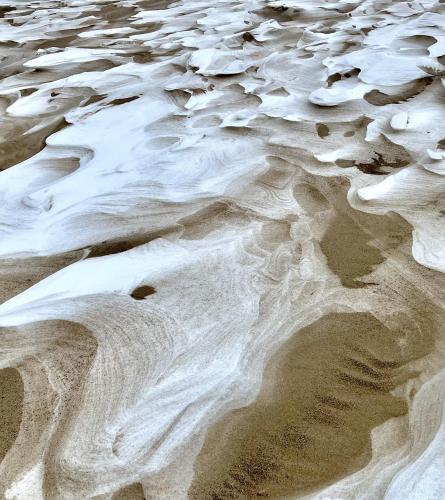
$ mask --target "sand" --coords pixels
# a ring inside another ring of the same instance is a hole
[[[275,498],[294,497],[314,491],[363,467],[371,458],[371,430],[388,419],[406,414],[409,409],[404,399],[390,394],[393,389],[415,375],[405,365],[414,358],[425,355],[431,348],[426,340],[408,339],[409,349],[402,354],[399,342],[404,332],[390,331],[370,314],[329,314],[296,334],[275,354],[264,371],[262,388],[254,403],[246,408],[234,411],[224,417],[210,432],[196,463],[196,475],[190,491],[190,498],[249,498],[260,497]]]
[[[3,460],[5,456],[17,438],[22,418],[23,390],[23,384],[19,373],[15,369],[5,368],[0,371],[0,389],[1,393],[0,400],[0,430],[1,436],[0,441],[1,445],[0,450],[0,460]]]
[[[196,500],[271,498],[281,500],[442,500],[445,496],[444,443],[445,366],[445,204],[443,194],[445,187],[445,4],[436,0],[403,1],[239,0],[129,0],[0,1],[0,364],[0,498],[7,500]]]

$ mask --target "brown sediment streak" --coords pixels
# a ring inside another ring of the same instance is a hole
[[[404,399],[390,394],[393,389],[415,375],[405,365],[410,361],[427,353],[431,348],[431,339],[408,338],[405,353],[399,344],[405,332],[390,330],[370,314],[330,314],[295,334],[271,360],[265,370],[261,391],[253,404],[230,413],[211,429],[196,463],[196,474],[189,493],[190,498],[252,498],[256,497],[279,498],[298,496],[317,489],[364,466],[371,458],[371,429],[388,419],[406,414],[408,407]]]

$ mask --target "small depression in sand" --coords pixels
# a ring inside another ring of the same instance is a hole
[[[299,332],[283,345],[267,365],[260,394],[250,406],[229,413],[211,429],[196,463],[194,479],[188,497],[195,500],[263,497],[276,498],[305,494],[363,467],[371,458],[370,430],[388,419],[406,414],[408,406],[404,400],[391,394],[392,390],[415,375],[404,365],[410,361],[426,354],[427,346],[414,332],[406,344],[406,331],[391,331],[369,313],[336,313],[327,315]],[[402,338],[405,344],[402,352]]]
[[[11,368],[0,369],[0,463],[16,440],[19,431],[22,417],[22,408],[24,392],[22,380],[18,370]]]

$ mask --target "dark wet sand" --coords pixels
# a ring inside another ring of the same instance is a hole
[[[407,411],[406,401],[389,394],[392,390],[413,375],[404,364],[425,354],[431,347],[428,342],[413,335],[402,355],[399,342],[406,332],[391,331],[369,313],[353,313],[348,314],[330,314],[297,333],[272,358],[265,370],[262,388],[257,400],[248,407],[231,412],[211,429],[196,463],[196,473],[188,497],[196,500],[264,497],[277,498],[308,493],[332,482],[364,466],[370,460],[370,433],[372,428],[392,417],[404,415]]]
[[[0,463],[16,440],[19,431],[22,417],[22,409],[24,390],[22,380],[18,371],[12,368],[0,369]]]

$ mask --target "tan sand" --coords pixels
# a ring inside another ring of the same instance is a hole
[[[246,408],[231,412],[211,430],[196,465],[196,475],[190,491],[190,499],[216,499],[266,497],[277,498],[309,492],[361,468],[370,458],[370,430],[388,419],[405,414],[408,409],[405,401],[389,393],[412,375],[403,365],[429,347],[413,338],[411,347],[402,354],[399,341],[404,333],[390,330],[369,314],[352,313],[348,314],[330,314],[294,335],[270,361],[265,371],[263,387],[257,400]]]
[[[131,485],[121,489],[113,495],[112,500],[144,500],[144,495],[141,483],[137,483],[132,485]]]
[[[22,417],[23,389],[23,384],[19,373],[16,369],[8,368],[0,370],[0,461],[3,459],[17,437],[19,430]]]

